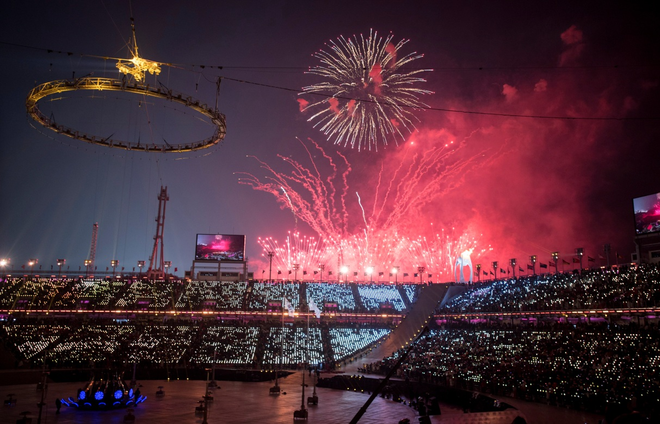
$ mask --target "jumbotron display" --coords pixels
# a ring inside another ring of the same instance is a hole
[[[657,193],[633,199],[633,203],[635,218],[635,229],[637,235],[647,234],[660,232],[660,192]]]
[[[243,261],[245,257],[245,235],[208,234],[197,234],[196,241],[195,260],[222,261]]]

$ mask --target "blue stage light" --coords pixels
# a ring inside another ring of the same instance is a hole
[[[97,401],[99,401],[103,399],[104,397],[104,393],[101,391],[97,391],[94,396]]]
[[[120,390],[116,390],[114,393],[114,398],[117,400],[121,399],[122,395],[123,397],[123,392]]]
[[[129,398],[133,398],[134,391],[133,388],[130,388],[128,394]]]
[[[86,396],[86,395],[85,391],[82,391],[82,389],[79,393],[79,398],[80,400],[84,400]]]

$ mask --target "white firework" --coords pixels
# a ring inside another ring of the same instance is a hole
[[[312,112],[309,120],[335,144],[361,149],[378,150],[378,144],[387,145],[389,141],[405,140],[405,136],[416,129],[415,123],[420,121],[413,112],[428,106],[420,100],[421,95],[433,94],[429,91],[416,86],[427,81],[418,75],[433,69],[405,69],[406,65],[424,56],[415,52],[398,57],[399,50],[410,40],[401,40],[396,45],[392,43],[393,35],[382,38],[374,31],[370,31],[368,38],[361,35],[348,38],[341,36],[335,41],[331,39],[327,45],[329,50],[321,50],[313,54],[322,64],[310,68],[307,73],[323,77],[325,81],[304,87],[301,95],[320,95],[322,99],[312,102],[299,98],[301,110]]]

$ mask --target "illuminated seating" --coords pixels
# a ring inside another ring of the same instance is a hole
[[[331,328],[329,331],[332,349],[334,354],[334,361],[341,361],[355,354],[366,347],[388,335],[391,330],[382,328],[375,329],[361,328]]]
[[[652,265],[642,265],[638,269],[585,271],[580,275],[571,273],[524,276],[516,279],[498,280],[475,285],[449,302],[437,312],[490,312],[513,311],[565,310],[589,308],[646,307],[660,304],[660,267]]]
[[[288,366],[301,364],[307,362],[311,364],[317,364],[325,362],[325,358],[321,339],[321,332],[319,328],[311,327],[307,336],[305,328],[298,327],[292,328],[271,327],[264,348],[264,353],[263,364],[272,366],[280,364],[280,352],[283,359],[283,363]]]
[[[323,306],[325,302],[333,302],[337,303],[339,312],[354,311],[356,307],[355,299],[351,288],[348,284],[326,283],[307,283],[307,293],[308,303],[310,299],[323,311]]]
[[[358,289],[362,302],[365,308],[370,311],[378,311],[383,303],[391,303],[396,311],[403,311],[405,308],[405,304],[397,288],[394,286],[387,284],[359,284]]]

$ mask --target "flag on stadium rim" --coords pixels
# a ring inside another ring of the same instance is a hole
[[[588,256],[588,262],[595,262],[595,259],[591,257]]]
[[[549,264],[551,266],[555,267],[558,265],[554,262],[550,261]]]
[[[289,317],[294,317],[294,314],[295,310],[292,304],[284,297],[283,299],[284,301],[284,306],[287,311]]]
[[[573,263],[580,263],[580,259],[575,257],[574,259],[573,257]]]
[[[519,272],[524,272],[524,269],[520,267],[519,268]]]
[[[563,264],[568,265],[570,265],[570,262],[567,261],[562,259]]]
[[[528,264],[527,267],[528,270],[532,270],[534,269],[533,265]]]
[[[547,268],[548,266],[548,265],[544,263],[540,263],[540,267],[543,268]]]
[[[312,299],[310,299],[309,304],[309,310],[315,313],[316,318],[320,318],[321,316],[321,311]]]
[[[408,277],[410,275],[408,273],[404,273],[403,275],[404,277]]]

